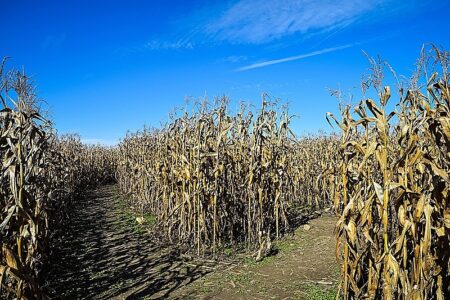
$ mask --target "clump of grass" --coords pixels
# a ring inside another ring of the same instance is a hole
[[[336,300],[336,288],[325,288],[322,286],[311,284],[310,285],[306,285],[304,288],[304,292],[306,295],[305,299],[314,300]]]

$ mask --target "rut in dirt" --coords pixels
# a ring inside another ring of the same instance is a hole
[[[70,219],[53,242],[56,248],[52,252],[47,288],[51,296],[60,299],[163,299],[175,290],[207,274],[211,269],[199,263],[188,262],[184,259],[170,246],[162,244],[155,236],[148,232],[137,232],[134,224],[126,220],[118,207],[120,202],[115,185],[103,187],[89,193],[86,197],[79,199],[69,214]]]

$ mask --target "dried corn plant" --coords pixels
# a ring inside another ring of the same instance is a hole
[[[216,106],[209,108],[205,103],[196,105],[192,112],[185,111],[180,117],[174,118],[160,130],[145,130],[127,136],[119,145],[117,177],[119,188],[131,206],[143,213],[150,211],[156,216],[170,238],[194,246],[199,254],[219,247],[244,243],[250,248],[270,244],[270,239],[278,236],[289,228],[291,208],[302,207],[329,207],[333,189],[326,191],[320,188],[320,183],[330,184],[330,176],[320,176],[325,169],[335,169],[327,156],[334,155],[338,140],[334,138],[314,137],[297,141],[289,128],[291,120],[287,108],[270,101],[265,95],[260,110],[251,112],[244,106],[234,115],[229,113],[227,99],[221,99]]]
[[[88,186],[104,180],[109,180],[115,171],[114,150],[83,146],[76,138],[57,138],[51,124],[40,113],[40,109],[36,106],[38,102],[28,78],[25,74],[13,71],[4,72],[3,63],[0,69],[0,97],[2,108],[0,112],[0,154],[2,161],[2,169],[0,173],[0,241],[2,245],[0,259],[0,294],[7,299],[35,299],[46,298],[42,288],[41,272],[46,262],[49,248],[49,237],[72,198]]]
[[[341,290],[344,299],[446,299],[450,297],[450,275],[449,271],[450,237],[449,169],[450,165],[450,94],[448,73],[449,53],[433,48],[433,57],[423,51],[417,73],[406,88],[399,86],[399,100],[394,111],[389,112],[391,93],[390,87],[382,87],[382,62],[371,60],[374,72],[365,87],[372,86],[378,94],[378,102],[369,98],[360,102],[353,114],[349,107],[343,107],[341,122],[329,115],[341,128],[340,161],[337,174],[339,179],[336,189],[336,208],[340,217],[337,226],[337,253],[342,263],[341,273],[342,277]],[[430,66],[436,70],[430,73]]]
[[[334,192],[334,188],[337,180],[335,176],[338,165],[337,161],[339,145],[339,137],[335,134],[330,135],[323,133],[301,138],[295,143],[289,154],[290,159],[294,165],[291,170],[294,176],[293,189],[292,193],[299,199],[298,204],[304,205],[308,211],[330,208],[335,197]]]

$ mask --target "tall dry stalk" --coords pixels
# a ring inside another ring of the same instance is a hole
[[[229,113],[228,99],[221,99],[210,109],[206,103],[196,105],[192,112],[185,111],[181,116],[174,118],[161,130],[145,130],[127,136],[120,144],[117,179],[119,187],[130,205],[142,212],[151,212],[156,216],[170,238],[192,246],[198,253],[243,243],[250,247],[260,247],[259,256],[266,251],[271,239],[279,236],[288,229],[299,208],[304,208],[308,211],[329,206],[333,193],[331,188],[323,189],[321,185],[332,186],[335,179],[329,176],[335,168],[332,158],[337,141],[335,137],[310,137],[296,141],[289,127],[291,118],[286,107],[279,106],[264,96],[260,110],[250,111],[244,106],[234,115]]]
[[[394,111],[389,111],[388,101],[392,98],[390,87],[382,87],[382,65],[374,60],[370,60],[375,71],[369,83],[378,94],[378,102],[369,98],[360,102],[353,114],[349,107],[343,108],[341,121],[334,120],[342,128],[339,174],[341,179],[336,188],[338,195],[336,208],[340,217],[337,226],[337,253],[342,263],[341,273],[342,277],[341,290],[344,299],[445,299],[450,297],[449,280],[450,231],[449,176],[450,130],[448,64],[450,53],[433,48],[434,56],[430,57],[427,52],[422,53],[417,74],[413,78],[407,89],[399,88],[399,100]],[[429,62],[441,68],[429,76]]]
[[[1,245],[0,260],[0,295],[7,299],[36,299],[47,298],[42,288],[41,272],[47,260],[49,246],[49,237],[60,219],[64,217],[65,208],[75,196],[88,187],[104,180],[109,180],[115,170],[114,150],[83,146],[76,138],[58,138],[54,132],[52,124],[41,115],[33,89],[26,75],[15,71],[5,72],[3,63],[0,69],[0,99],[2,107],[0,111],[0,153],[2,164],[0,175],[0,241]]]

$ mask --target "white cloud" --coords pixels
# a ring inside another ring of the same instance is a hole
[[[240,0],[219,15],[209,21],[204,27],[204,33],[213,39],[237,43],[262,43],[297,33],[308,33],[312,31],[326,31],[350,24],[366,13],[375,9],[387,1],[377,0],[343,0],[339,1],[331,0],[280,0],[276,1],[258,0]]]
[[[193,47],[193,43],[188,41],[183,40],[179,40],[175,42],[160,41],[156,40],[153,40],[148,42],[142,47],[143,49],[141,50],[152,50],[173,49],[192,49]]]
[[[303,37],[328,32],[348,26],[360,19],[367,17],[369,13],[378,12],[389,5],[391,11],[400,4],[393,5],[393,0],[277,0],[273,1],[267,0],[234,0],[231,5],[226,6],[222,4],[218,6],[210,5],[196,11],[189,13],[183,18],[173,23],[177,26],[171,29],[170,37],[155,36],[147,42],[136,47],[126,48],[126,52],[133,52],[175,49],[192,49],[199,46],[212,45],[217,45],[223,42],[235,44],[261,44],[298,34]]]
[[[235,71],[242,71],[259,68],[267,66],[291,61],[298,60],[306,58],[323,54],[340,50],[352,47],[358,44],[359,43],[352,43],[354,44],[349,44],[335,47],[327,48],[300,55],[287,57],[279,59],[265,61],[263,62],[256,63],[246,66],[239,68]]]
[[[141,45],[137,46],[127,47],[123,47],[116,50],[116,53],[119,53],[123,55],[127,55],[133,53],[137,53],[147,51],[169,50],[184,49],[194,49],[194,43],[184,39],[185,40],[181,39],[173,42],[169,41],[165,41],[156,39],[153,39]]]

